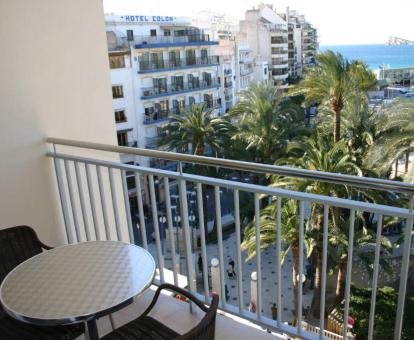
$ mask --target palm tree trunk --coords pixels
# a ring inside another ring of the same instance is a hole
[[[346,279],[346,271],[347,269],[348,257],[346,256],[340,259],[338,274],[337,276],[336,297],[336,302],[339,303],[343,300],[344,296]]]
[[[318,231],[316,239],[316,245],[315,249],[316,255],[315,281],[314,294],[311,309],[311,313],[315,318],[319,318],[320,314],[321,292],[321,282],[323,250],[322,242],[323,240],[321,232],[323,224],[323,214],[319,213],[317,217],[316,222],[315,229]]]
[[[395,162],[395,176],[393,177],[398,177],[398,160],[399,162],[398,158]]]
[[[405,153],[405,172],[407,175],[408,171],[409,165],[409,159],[410,153],[411,152],[407,151]]]
[[[334,139],[334,143],[336,143],[340,140],[341,120],[341,109],[339,104],[334,104],[333,107],[334,115],[333,119],[334,129],[333,135]]]

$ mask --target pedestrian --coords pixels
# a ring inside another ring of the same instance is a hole
[[[256,312],[256,307],[254,302],[252,301],[251,301],[248,307],[248,311],[254,313]]]
[[[272,317],[273,320],[277,320],[277,308],[275,303],[273,303],[271,307],[271,311]]]
[[[203,260],[201,255],[199,252],[198,257],[198,268],[200,273],[202,273],[203,269]]]
[[[226,270],[229,278],[232,279],[234,278],[235,274],[233,268],[230,264],[231,263],[229,263]]]
[[[229,263],[232,268],[232,269],[234,273],[234,269],[235,263],[234,261],[231,257]]]

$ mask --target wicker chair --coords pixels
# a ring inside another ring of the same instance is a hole
[[[31,257],[51,248],[42,243],[38,238],[34,230],[28,226],[18,226],[5,229],[0,229],[0,285],[8,273],[18,265]],[[80,324],[65,326],[36,326],[18,321],[8,316],[0,305],[0,339],[17,340],[72,340],[84,333],[84,325]]]
[[[213,340],[215,333],[215,321],[219,297],[214,293],[210,307],[209,309],[199,300],[191,294],[184,290],[170,284],[162,284],[158,288],[150,305],[140,317],[128,323],[105,336],[101,340],[169,340]],[[177,293],[185,297],[196,304],[200,309],[206,313],[198,325],[183,335],[179,334],[148,315],[156,303],[162,289],[168,289]]]

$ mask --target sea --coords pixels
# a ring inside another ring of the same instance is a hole
[[[332,50],[341,54],[350,60],[362,60],[374,71],[384,67],[389,68],[403,68],[414,67],[414,45],[392,45],[372,44],[370,45],[341,45],[333,46],[324,45],[320,46],[320,51]]]

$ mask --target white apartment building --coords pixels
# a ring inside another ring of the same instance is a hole
[[[288,48],[289,74],[293,77],[302,76],[304,68],[314,66],[316,54],[319,47],[317,39],[317,31],[306,19],[304,15],[300,15],[297,11],[291,10],[287,6],[286,13],[279,14],[288,24]]]
[[[252,56],[262,61],[267,61],[269,65],[269,70],[272,78],[275,83],[284,83],[289,75],[288,52],[288,26],[285,20],[276,13],[270,5],[261,4],[256,8],[246,11],[245,19],[240,21],[238,39],[239,43],[250,47],[252,51]]]
[[[268,62],[254,56],[253,50],[247,45],[239,42],[238,37],[239,26],[231,22],[225,15],[214,13],[210,11],[203,11],[196,14],[192,21],[193,25],[201,28],[211,36],[218,40],[219,45],[214,48],[216,53],[220,58],[220,62],[223,71],[222,76],[224,80],[222,88],[226,112],[238,102],[238,93],[243,90],[248,88],[251,84],[268,80]]]
[[[119,145],[136,146],[142,148],[158,148],[159,141],[162,137],[162,127],[169,122],[169,117],[173,114],[180,114],[183,110],[188,109],[194,104],[205,104],[207,109],[214,109],[216,114],[225,110],[224,103],[220,97],[221,79],[219,73],[219,59],[212,48],[219,43],[211,40],[202,30],[190,25],[190,19],[181,17],[128,15],[122,16],[106,15],[106,26],[112,87],[114,118],[116,122]],[[176,167],[173,163],[153,160],[148,165],[144,159],[135,159],[125,156],[121,161],[166,168]]]

